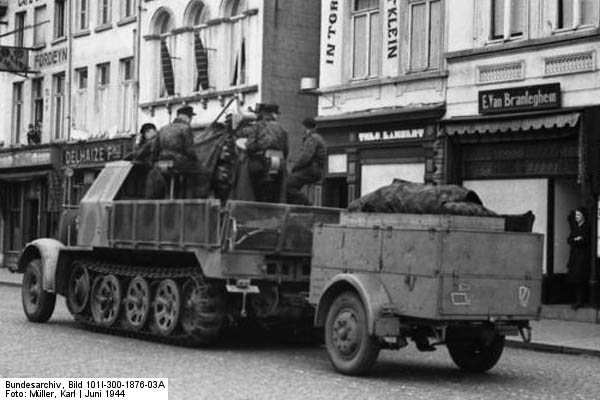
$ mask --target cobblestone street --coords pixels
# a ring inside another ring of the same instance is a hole
[[[0,286],[0,377],[169,377],[170,399],[386,399],[597,399],[600,392],[600,361],[595,357],[548,354],[508,348],[497,366],[485,375],[470,375],[457,370],[443,347],[432,353],[420,353],[412,345],[399,352],[383,352],[371,376],[363,378],[350,378],[334,373],[323,347],[252,346],[233,344],[213,349],[191,349],[89,332],[78,327],[67,312],[63,298],[58,299],[56,312],[49,323],[40,325],[28,323],[21,309],[19,287]]]

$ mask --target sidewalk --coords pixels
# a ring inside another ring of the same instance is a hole
[[[506,342],[508,347],[529,349],[534,350],[570,354],[586,354],[600,357],[600,323],[594,323],[598,320],[597,311],[593,309],[581,309],[574,312],[567,306],[548,306],[543,308],[542,315],[543,319],[539,321],[531,321],[532,333],[532,342],[524,343],[520,337],[510,337]],[[0,268],[0,291],[3,286],[21,286],[22,274],[10,272],[7,268]]]

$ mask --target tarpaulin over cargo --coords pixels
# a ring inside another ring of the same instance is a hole
[[[347,209],[352,212],[412,213],[417,214],[442,214],[484,216],[496,216],[496,213],[484,207],[479,197],[475,192],[458,185],[441,185],[437,186],[410,182],[399,179],[395,179],[391,185],[382,187],[353,201]]]

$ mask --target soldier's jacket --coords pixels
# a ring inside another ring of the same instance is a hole
[[[246,149],[249,154],[255,154],[263,152],[268,149],[275,150],[282,150],[285,158],[287,158],[288,152],[288,135],[287,133],[280,124],[274,121],[266,121],[262,120],[250,126],[245,127],[241,129],[240,136],[244,136],[247,137]]]
[[[155,140],[155,147],[154,151],[155,159],[160,160],[170,160],[174,162],[174,169],[187,169],[193,167],[197,157],[193,151],[193,134],[190,125],[177,117],[173,122],[161,128],[158,134],[158,140]]]
[[[309,166],[315,163],[322,168],[324,167],[326,159],[326,145],[324,140],[320,135],[313,131],[311,131],[303,137],[302,146],[300,152],[292,170],[295,171]]]

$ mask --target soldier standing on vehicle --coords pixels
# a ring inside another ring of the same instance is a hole
[[[316,124],[314,118],[306,118],[302,124],[306,129],[303,137],[301,149],[297,159],[292,168],[292,172],[287,180],[286,193],[287,191],[287,202],[291,204],[310,205],[310,201],[305,194],[300,191],[306,185],[314,184],[322,179],[326,157],[326,145],[324,140],[315,130]]]
[[[285,187],[286,161],[288,153],[288,134],[276,120],[279,113],[279,106],[272,104],[258,104],[256,111],[259,120],[254,124],[242,129],[238,135],[247,137],[246,150],[248,157],[248,168],[256,201],[277,203],[285,201]]]
[[[144,123],[140,130],[139,142],[136,147],[134,151],[133,159],[137,161],[146,162],[152,161],[151,160],[152,149],[157,136],[157,130],[156,126],[152,123]]]

